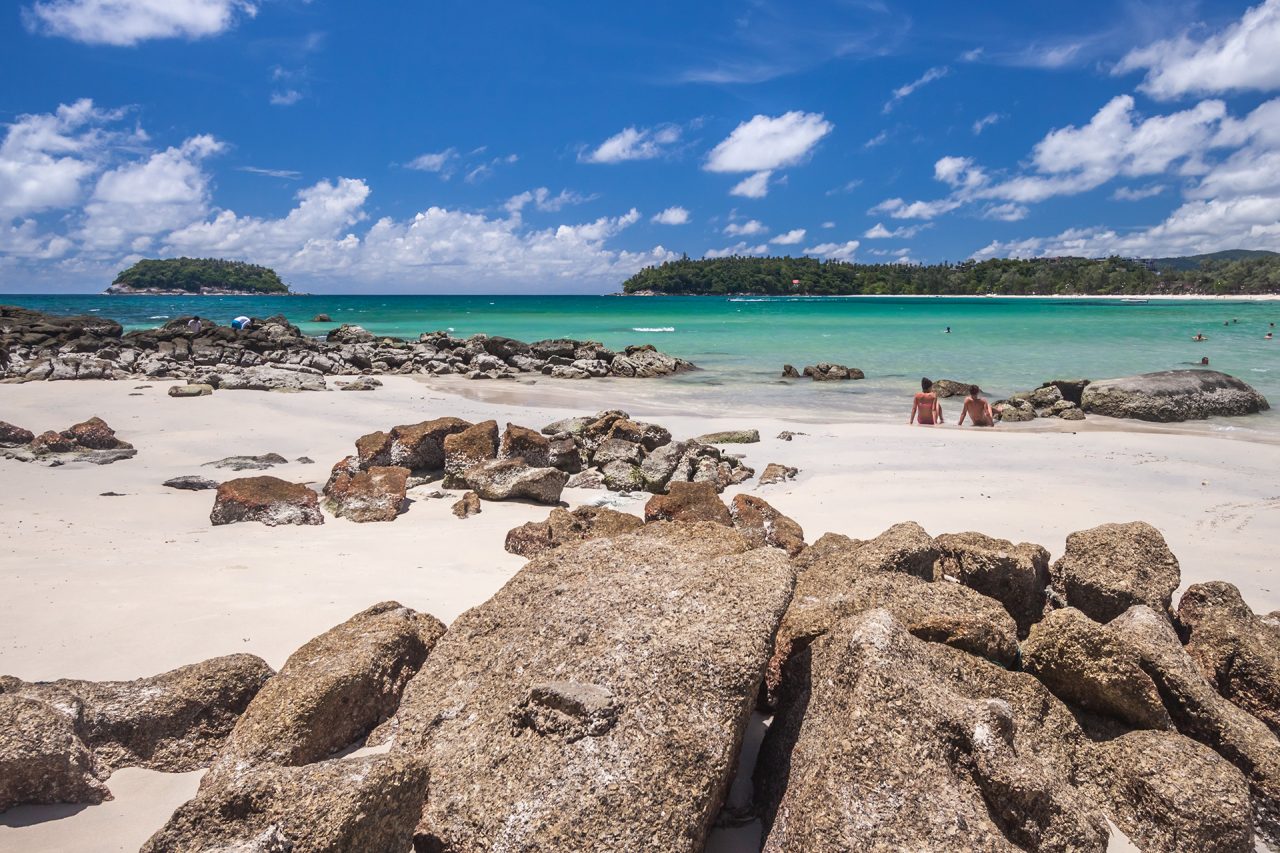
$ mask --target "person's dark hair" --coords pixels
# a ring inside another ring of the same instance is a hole
[[[193,315],[192,320],[196,321],[200,321],[201,318],[197,315]]]
[[[980,390],[979,386],[975,385],[970,385],[968,391],[970,396],[976,397],[980,394]]]
[[[921,382],[922,392],[929,392],[933,385],[933,381],[926,377],[922,377]]]

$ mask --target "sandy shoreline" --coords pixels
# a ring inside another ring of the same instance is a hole
[[[1226,440],[1219,435],[1106,428],[965,430],[884,423],[832,423],[696,411],[696,398],[679,401],[682,413],[662,398],[661,382],[635,383],[636,393],[622,393],[625,383],[432,383],[392,376],[377,392],[277,394],[234,390],[196,399],[169,399],[165,382],[67,382],[0,385],[0,418],[39,431],[100,415],[139,450],[137,457],[108,466],[44,467],[0,459],[0,546],[8,556],[0,566],[0,672],[29,680],[60,678],[130,679],[231,652],[252,652],[277,667],[303,642],[375,602],[390,598],[448,621],[492,595],[524,562],[501,548],[508,528],[547,516],[545,506],[485,503],[482,515],[463,521],[449,514],[450,500],[419,499],[394,523],[360,525],[330,517],[322,527],[209,526],[210,492],[176,492],[160,484],[174,475],[235,476],[200,464],[234,454],[280,453],[291,460],[307,455],[314,464],[289,463],[268,473],[319,484],[358,436],[373,430],[445,415],[538,427],[557,418],[619,406],[664,424],[679,439],[718,429],[757,427],[764,440],[740,448],[754,469],[775,461],[802,469],[796,482],[761,488],[752,481],[732,490],[758,493],[801,524],[810,542],[829,530],[867,539],[899,521],[916,520],[932,534],[970,530],[1045,545],[1056,558],[1068,533],[1109,521],[1147,520],[1161,530],[1181,562],[1183,586],[1211,579],[1232,581],[1257,613],[1280,609],[1280,590],[1272,566],[1280,516],[1274,473],[1280,465],[1280,444]],[[115,785],[117,802],[87,809],[20,808],[0,816],[0,850],[133,849],[157,827],[155,797],[183,798],[193,779],[156,775],[144,785]],[[573,506],[608,494],[581,490],[564,494]],[[620,501],[618,508],[641,514],[643,497]],[[782,429],[805,433],[788,442],[774,438]]]

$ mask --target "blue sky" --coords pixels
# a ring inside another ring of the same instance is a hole
[[[1242,247],[1280,249],[1280,0],[1246,3],[811,2],[599,3],[390,2],[358,4],[313,0],[28,0],[7,6],[0,24],[0,177],[0,291],[95,291],[136,258],[183,255],[239,258],[272,266],[297,288],[318,292],[603,292],[645,265],[682,254],[801,254],[866,262],[915,262],[1055,254],[1157,256]]]

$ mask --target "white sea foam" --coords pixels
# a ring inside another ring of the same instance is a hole
[[[147,319],[168,319],[170,315],[152,315]]]
[[[676,327],[632,327],[631,330],[636,332],[651,333],[674,332]]]

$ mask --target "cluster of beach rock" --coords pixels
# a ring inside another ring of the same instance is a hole
[[[114,430],[103,420],[95,416],[61,431],[49,430],[37,435],[30,430],[0,420],[0,456],[26,462],[35,462],[53,467],[74,461],[83,461],[95,464],[107,464],[135,456],[137,452],[132,445],[118,438]]]
[[[651,500],[644,519],[599,511],[551,512],[552,540],[519,536],[533,558],[496,595],[448,625],[391,601],[378,604],[303,645],[277,673],[251,654],[219,658],[132,682],[0,682],[0,810],[22,803],[101,802],[111,770],[134,765],[172,771],[209,767],[198,792],[147,842],[144,851],[313,850],[483,851],[499,849],[701,851],[715,821],[762,820],[764,850],[1108,850],[1108,818],[1143,851],[1254,851],[1255,839],[1280,842],[1280,614],[1256,615],[1229,583],[1193,584],[1173,607],[1180,567],[1158,530],[1138,521],[1072,533],[1056,562],[1043,547],[968,533],[933,536],[909,521],[866,541],[829,533],[806,547],[800,527],[757,500],[724,505],[709,484],[689,483]],[[774,715],[753,770],[754,802],[724,811],[748,727],[756,710]],[[380,746],[384,753],[341,756],[358,746]]]
[[[604,377],[651,378],[693,369],[692,363],[659,352],[651,346],[630,346],[618,353],[597,342],[557,339],[527,343],[505,337],[477,335],[461,340],[441,331],[424,334],[414,341],[377,336],[358,326],[344,324],[330,331],[324,340],[305,336],[282,316],[254,320],[246,331],[202,320],[198,334],[188,329],[189,317],[173,318],[162,327],[125,333],[118,322],[92,316],[67,317],[0,305],[0,376],[17,381],[86,379],[177,378],[215,389],[281,390],[326,390],[325,377],[370,374],[411,374],[460,375],[473,379],[513,379],[530,374],[569,379]],[[375,386],[367,381],[347,388],[364,391]]]
[[[323,504],[333,515],[357,522],[393,521],[405,508],[408,489],[441,481],[444,487],[469,490],[455,510],[462,517],[479,512],[480,501],[520,500],[557,505],[566,486],[664,494],[677,484],[705,484],[714,494],[753,477],[755,471],[711,443],[760,439],[755,431],[733,432],[677,442],[661,425],[632,420],[625,411],[612,410],[555,422],[539,431],[509,423],[501,432],[495,420],[474,423],[455,417],[444,417],[367,434],[355,441],[355,452],[336,463],[322,490]],[[267,475],[231,479],[218,485],[211,520],[215,524],[256,521],[268,524],[324,524],[321,496],[307,486]],[[196,485],[184,478],[174,488],[191,488]]]
[[[1083,388],[1089,384],[1089,380],[1050,380],[1034,390],[1015,393],[1007,399],[993,403],[992,408],[997,420],[1008,422],[1030,421],[1039,418],[1055,417],[1065,420],[1082,420],[1086,418],[1085,411],[1081,406]]]

